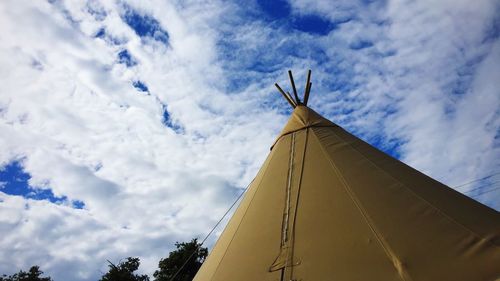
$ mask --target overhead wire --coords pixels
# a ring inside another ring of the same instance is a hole
[[[467,191],[462,192],[468,194],[469,194],[473,192],[481,189],[485,187],[488,187],[494,185],[498,183],[500,183],[500,181],[497,181],[493,182],[483,185],[480,186]]]
[[[493,191],[498,190],[500,189],[500,186],[497,187],[492,189],[486,190],[477,194],[476,194],[473,196],[471,197],[476,198],[479,196]]]
[[[500,174],[500,170],[499,172],[495,172],[486,176],[469,181],[459,185],[454,186],[451,188],[455,189],[460,192],[473,198],[476,198],[481,195],[487,193],[500,189],[500,187],[495,187],[491,189],[483,190],[480,193],[476,194],[472,194],[475,192],[487,187],[492,187],[499,183],[500,183],[500,179],[499,181],[489,182],[485,184],[481,185],[469,190],[458,190],[458,188],[466,186],[471,184],[489,179],[494,177],[495,176]]]
[[[499,174],[500,174],[500,171],[499,171],[481,178],[476,179],[459,185],[453,187],[454,189],[468,185],[475,182],[487,179]]]

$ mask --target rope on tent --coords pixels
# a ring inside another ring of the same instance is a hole
[[[177,275],[181,272],[188,262],[206,241],[224,219],[230,211],[242,197],[245,193],[245,192],[253,181],[253,179],[236,199],[227,210],[224,214],[200,243],[197,245],[195,249],[189,256],[182,265],[177,271],[169,280],[169,281],[173,281]]]

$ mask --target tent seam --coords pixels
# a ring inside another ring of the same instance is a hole
[[[264,172],[256,188],[256,190],[249,202],[248,207],[242,217],[234,233],[234,234],[228,244],[214,272],[210,278],[210,280],[213,280],[214,276],[216,276],[216,274],[230,247],[239,228],[244,220],[245,217],[250,207],[252,202],[256,195],[259,190],[261,183],[268,171],[269,165],[272,161],[276,153],[272,153],[270,158],[267,164]],[[243,201],[246,198],[243,198],[242,203]]]
[[[384,237],[380,234],[371,218],[368,216],[361,203],[354,192],[352,190],[349,185],[336,166],[328,156],[324,147],[319,138],[313,130],[314,134],[313,134],[317,139],[323,154],[328,160],[335,173],[338,177],[353,203],[361,214],[371,231],[375,236],[376,239],[379,243],[387,256],[396,270],[399,274],[397,275],[404,281],[408,281],[401,273],[399,269],[395,266],[394,261],[399,261],[399,258],[392,251],[389,246],[385,241]],[[404,270],[400,270],[407,274]],[[412,279],[408,276],[410,281]],[[338,137],[335,133],[334,134]]]
[[[282,270],[281,280],[279,281],[284,281],[282,277],[286,277],[286,272],[288,261],[290,251],[288,246],[290,239],[293,239],[293,233],[288,234],[289,228],[288,228],[290,208],[291,191],[292,187],[293,173],[293,163],[295,159],[295,142],[296,136],[295,131],[292,135],[292,141],[290,153],[290,158],[289,162],[290,162],[288,178],[287,189],[287,210],[286,214],[287,218],[286,223],[286,232],[284,232],[286,245],[282,245],[282,247],[285,246],[286,251],[285,262],[284,266]],[[293,264],[293,254],[292,256],[292,266]]]
[[[278,269],[273,270],[274,265],[280,258],[283,251],[287,251],[287,247],[288,235],[288,227],[290,204],[290,197],[292,181],[293,171],[293,165],[295,146],[295,134],[291,134],[291,140],[289,150],[289,155],[288,166],[287,177],[284,200],[285,202],[283,210],[282,217],[280,244],[280,250],[276,258],[269,268],[269,272],[277,271]],[[286,267],[287,259],[285,259],[285,267],[279,269],[281,272],[282,279]]]
[[[289,237],[288,233],[289,228],[288,223],[289,225],[289,218],[290,210],[291,196],[292,182],[293,178],[294,166],[293,164],[295,156],[295,141],[296,137],[295,133],[291,135],[292,137],[290,149],[289,168],[287,177],[286,196],[286,202],[285,206],[284,219],[282,225],[282,247],[286,245]]]
[[[341,139],[352,148],[357,152],[365,159],[369,161],[372,165],[397,182],[404,188],[412,194],[426,203],[435,210],[442,215],[451,222],[459,226],[480,240],[489,244],[499,249],[499,246],[494,243],[489,239],[484,238],[483,236],[478,234],[466,226],[460,223],[451,217],[446,213],[424,198],[422,197],[410,188],[408,188],[405,184],[395,177],[388,173],[364,154],[351,144],[351,142],[347,141],[336,133],[336,132],[332,130],[335,135]],[[446,184],[445,186],[449,188]]]
[[[294,271],[293,262],[294,257],[295,253],[295,238],[296,220],[298,211],[300,195],[301,192],[303,175],[305,163],[305,159],[308,142],[309,128],[306,128],[304,147],[302,158],[300,177],[298,183],[298,187],[295,205],[294,215],[292,229],[292,245],[291,249],[292,253],[292,264],[290,272],[290,280],[292,280]]]

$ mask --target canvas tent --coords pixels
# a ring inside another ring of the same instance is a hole
[[[273,146],[269,155],[213,249],[194,280],[199,281],[281,281],[285,280],[318,281],[432,281],[436,280],[465,281],[489,281],[500,280],[500,213],[465,196],[376,149],[307,107],[310,85],[308,80],[303,104],[298,98],[292,82],[295,99],[290,94],[281,92],[295,108],[291,117]]]

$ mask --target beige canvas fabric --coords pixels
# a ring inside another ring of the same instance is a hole
[[[500,214],[438,182],[367,144],[305,106],[298,106],[273,147],[268,157],[227,226],[194,280],[199,281],[276,281],[280,280],[323,281],[390,281],[394,280],[417,281],[447,280],[454,281],[489,281],[500,280]]]

